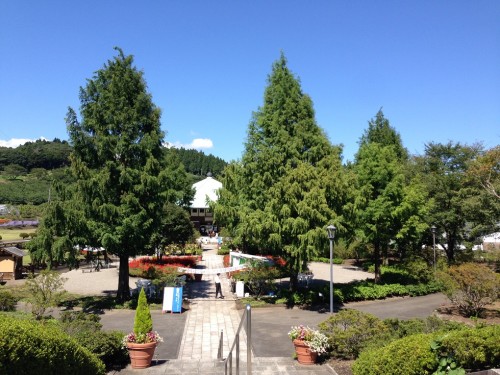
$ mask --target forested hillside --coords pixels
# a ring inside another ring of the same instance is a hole
[[[69,156],[73,147],[66,141],[55,139],[51,141],[41,140],[26,143],[16,148],[0,147],[0,204],[27,205],[38,205],[48,201],[50,194],[56,194],[55,190],[50,188],[53,181],[69,183],[69,176],[65,171],[69,164]],[[196,150],[164,148],[165,156],[174,154],[179,159],[194,182],[204,178],[209,171],[216,177],[220,175],[227,163],[222,159]]]
[[[202,152],[197,150],[180,148],[179,149],[171,148],[165,152],[174,152],[181,161],[185,168],[186,172],[198,176],[205,177],[209,171],[215,177],[220,176],[227,163],[227,162],[220,158],[212,155],[206,155]]]

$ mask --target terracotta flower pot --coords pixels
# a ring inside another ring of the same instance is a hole
[[[155,341],[150,343],[127,343],[128,350],[132,368],[137,369],[141,369],[149,367],[151,363],[155,350],[157,344]]]
[[[317,358],[318,354],[315,352],[311,352],[309,348],[304,341],[295,339],[293,342],[295,349],[297,360],[300,364],[309,365],[316,363]]]

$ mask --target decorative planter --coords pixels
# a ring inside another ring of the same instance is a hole
[[[153,342],[151,343],[127,343],[128,350],[132,368],[137,369],[141,369],[149,367],[151,363],[155,350],[157,343]]]
[[[304,341],[295,339],[293,342],[295,349],[297,360],[300,364],[309,365],[315,364],[317,359],[318,354],[315,352],[311,352],[309,348]]]

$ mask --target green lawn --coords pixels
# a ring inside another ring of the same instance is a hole
[[[18,235],[21,233],[34,233],[36,230],[36,228],[14,228],[12,229],[0,228],[0,235],[2,238],[2,240],[19,240],[22,238]]]

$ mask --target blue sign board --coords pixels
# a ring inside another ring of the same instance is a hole
[[[182,312],[182,305],[183,287],[165,287],[164,290],[163,308],[162,309],[163,312],[169,311],[173,313],[176,312]]]

